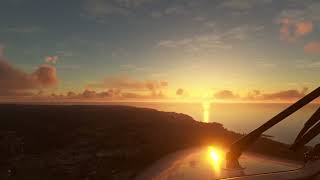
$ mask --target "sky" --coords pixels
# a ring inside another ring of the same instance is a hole
[[[107,0],[1,0],[0,12],[0,101],[162,101],[197,101],[208,100],[217,101],[272,102],[295,101],[320,85],[320,2],[309,0]]]

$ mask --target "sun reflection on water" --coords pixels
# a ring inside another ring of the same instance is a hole
[[[210,104],[211,106],[210,102],[204,102],[202,103],[203,113],[203,122],[209,123],[207,122],[209,122],[210,110]]]

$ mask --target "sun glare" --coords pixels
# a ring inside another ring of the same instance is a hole
[[[222,152],[218,149],[211,146],[208,146],[207,157],[208,160],[212,167],[214,171],[214,173],[218,174],[220,173],[220,169],[222,160]]]
[[[203,122],[204,122],[208,123],[210,119],[209,120],[210,114],[210,102],[208,101],[204,101],[203,103],[202,101],[203,115]]]
[[[220,160],[221,156],[221,152],[217,149],[211,146],[208,147],[208,152],[209,156],[213,162],[214,160],[215,164],[216,162],[220,162],[221,158]]]

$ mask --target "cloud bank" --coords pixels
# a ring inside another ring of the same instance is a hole
[[[213,96],[215,99],[220,100],[229,100],[254,101],[272,101],[276,102],[281,101],[294,101],[299,99],[305,96],[308,90],[308,88],[303,88],[302,90],[292,89],[276,91],[277,92],[263,92],[259,90],[255,90],[248,92],[246,96],[241,96],[230,90],[223,90],[216,92]]]
[[[115,89],[126,90],[136,92],[150,92],[153,96],[157,96],[162,94],[162,90],[166,88],[168,86],[168,82],[167,81],[147,80],[141,81],[143,80],[137,80],[127,76],[108,76],[100,82],[88,84],[87,87],[89,89]]]
[[[238,95],[233,92],[229,90],[224,90],[220,91],[214,94],[214,98],[224,100],[228,99],[227,100],[235,99],[239,98],[239,95]]]
[[[0,58],[0,95],[21,95],[30,94],[31,90],[33,90],[55,86],[58,84],[58,79],[55,67],[48,65],[41,65],[35,69],[32,73],[27,73],[19,69],[14,67],[6,61]]]
[[[308,90],[308,88],[304,88],[301,90],[293,89],[277,91],[278,92],[272,92],[266,93],[262,92],[259,90],[255,90],[251,92],[247,93],[249,94],[243,98],[247,100],[262,101],[290,101],[299,99],[305,96]]]

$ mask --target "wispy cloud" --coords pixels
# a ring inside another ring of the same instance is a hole
[[[102,18],[111,15],[121,15],[125,16],[131,14],[134,9],[151,2],[155,0],[86,0],[84,5],[84,9],[87,15],[98,18]]]
[[[128,56],[128,54],[129,54],[127,50],[123,48],[116,48],[118,49],[114,49],[111,54],[112,57],[119,57]]]
[[[136,66],[138,65],[130,64],[125,64],[120,66],[122,67],[122,68],[127,71],[147,71],[151,69],[150,67]]]
[[[85,5],[84,8],[87,14],[91,16],[99,18],[107,16],[113,14],[123,15],[127,15],[131,12],[126,8],[121,6],[116,5],[118,4],[110,1],[100,0],[87,0]]]
[[[263,62],[259,62],[256,64],[260,67],[267,68],[275,68],[277,65],[274,63]]]
[[[31,33],[38,32],[43,30],[44,29],[39,26],[30,25],[26,26],[20,25],[21,26],[17,26],[7,27],[3,28],[2,31],[9,32],[24,33]]]
[[[301,60],[303,61],[299,61],[296,65],[297,68],[309,69],[320,68],[320,61],[318,60]]]
[[[171,48],[180,48],[187,51],[194,52],[211,49],[230,49],[232,48],[232,44],[228,43],[228,40],[244,40],[254,33],[256,33],[260,31],[265,27],[261,26],[253,26],[245,25],[243,26],[239,26],[232,28],[228,30],[224,30],[223,32],[213,31],[209,33],[199,34],[201,35],[195,35],[191,37],[187,37],[182,39],[174,40],[161,40],[157,45],[158,47]]]
[[[303,3],[304,2],[303,1],[298,2],[300,3],[302,2],[302,4],[299,5],[299,8],[291,8],[285,9],[281,11],[277,18],[280,19],[288,18],[293,20],[296,21],[307,20],[307,19],[311,21],[320,21],[320,10],[319,12],[320,6],[320,2],[312,1],[314,2]]]
[[[265,4],[270,3],[273,1],[271,0],[224,0],[219,6],[219,7],[235,9],[240,10],[246,10],[250,9],[259,4]]]
[[[188,11],[188,7],[181,5],[175,5],[177,6],[169,7],[168,7],[162,10],[155,10],[151,12],[151,17],[155,18],[159,18],[164,16],[177,15],[182,15],[187,13]]]

